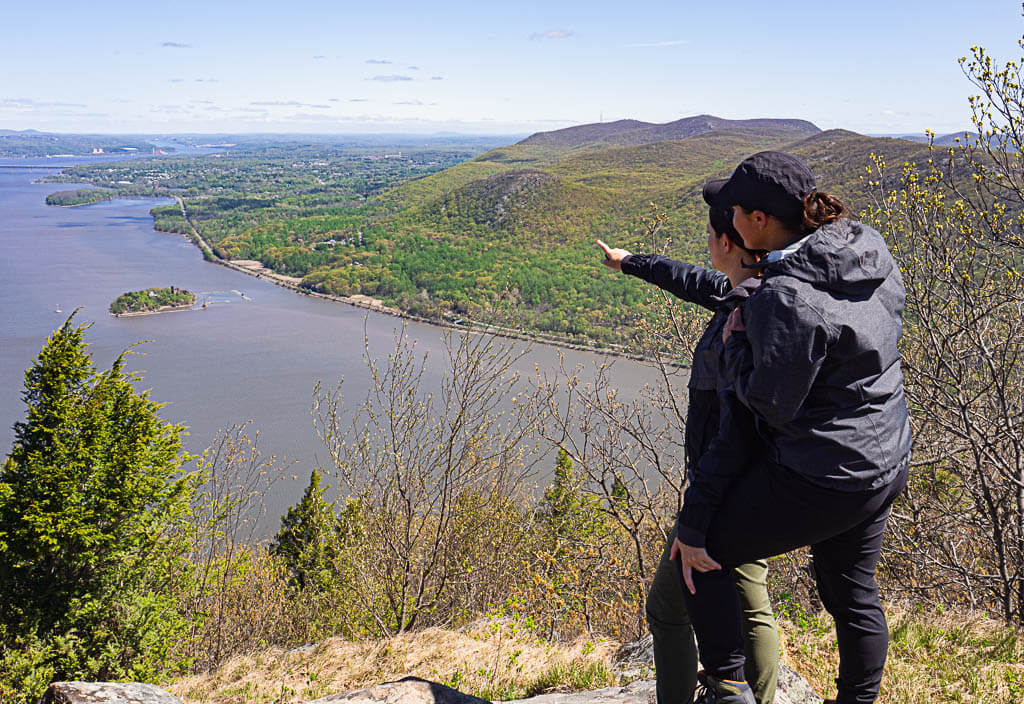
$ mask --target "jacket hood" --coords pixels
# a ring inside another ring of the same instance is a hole
[[[809,283],[818,288],[845,295],[866,295],[879,286],[893,272],[894,262],[881,235],[872,228],[854,220],[842,219],[823,226],[802,240],[787,248],[771,253],[763,268],[764,276],[787,275]]]

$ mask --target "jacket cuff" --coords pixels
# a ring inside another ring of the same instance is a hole
[[[706,532],[685,525],[683,521],[683,513],[681,510],[676,525],[677,537],[680,542],[691,547],[702,548],[706,548]]]
[[[641,263],[639,256],[635,254],[630,254],[622,259],[620,263],[622,272],[629,275],[638,276],[641,268],[639,265]]]

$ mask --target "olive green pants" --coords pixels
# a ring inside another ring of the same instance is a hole
[[[697,648],[683,596],[679,566],[668,558],[676,534],[674,528],[668,539],[647,597],[646,606],[647,621],[653,640],[657,683],[656,687],[658,704],[688,704],[693,701],[697,668]],[[767,562],[761,560],[740,565],[732,570],[742,609],[745,635],[746,676],[759,704],[773,704],[776,690],[779,653],[779,637],[766,586]]]

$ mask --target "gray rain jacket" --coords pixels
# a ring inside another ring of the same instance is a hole
[[[897,343],[901,336],[905,293],[900,273],[880,234],[864,224],[846,219],[822,227],[795,246],[771,254],[762,264],[762,284],[740,295],[745,331],[733,333],[725,345],[723,375],[728,381],[728,392],[753,413],[755,430],[766,442],[769,461],[795,472],[814,485],[850,492],[867,491],[884,486],[895,477],[912,444]],[[707,527],[729,484],[748,467],[751,458],[741,438],[753,428],[729,427],[730,404],[723,398],[723,424],[687,491],[679,518],[680,537],[685,543],[702,547]],[[736,413],[732,420],[747,426],[745,414]]]

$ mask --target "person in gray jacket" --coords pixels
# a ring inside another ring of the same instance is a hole
[[[707,184],[704,196],[719,207],[732,207],[734,225],[748,247],[771,251],[758,265],[761,277],[729,294],[734,307],[725,326],[724,374],[729,387],[718,435],[702,458],[685,495],[671,557],[679,559],[687,605],[709,681],[703,702],[753,704],[754,697],[744,678],[743,634],[736,591],[727,568],[811,545],[819,595],[836,624],[840,658],[837,702],[867,704],[877,698],[888,644],[887,627],[874,577],[890,505],[907,483],[911,436],[898,350],[905,293],[899,270],[879,233],[847,217],[842,202],[817,190],[812,173],[798,157],[778,152],[762,152],[742,161],[730,178]],[[753,456],[740,444],[753,431],[768,449]],[[751,411],[728,414],[731,403]]]

